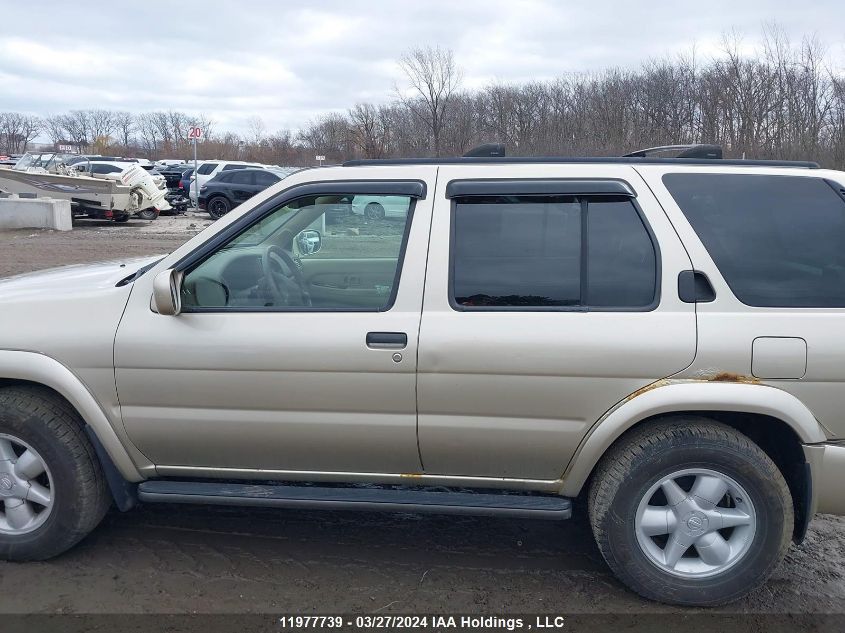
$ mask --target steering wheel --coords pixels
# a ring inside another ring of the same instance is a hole
[[[275,299],[284,305],[303,306],[310,307],[312,303],[305,279],[300,269],[289,253],[279,246],[272,244],[266,247],[261,256],[261,262],[266,286]],[[291,299],[299,296],[299,303],[291,303]]]

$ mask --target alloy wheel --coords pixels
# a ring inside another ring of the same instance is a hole
[[[639,503],[634,526],[638,543],[649,561],[665,572],[684,578],[702,578],[720,574],[739,562],[749,552],[756,530],[756,516],[752,499],[746,490],[732,478],[711,469],[695,468],[680,470],[662,477],[650,487]]]
[[[17,535],[31,532],[42,526],[51,513],[54,497],[54,488],[52,476],[46,462],[38,452],[23,440],[7,434],[0,434],[0,535]]]

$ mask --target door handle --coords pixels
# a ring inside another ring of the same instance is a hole
[[[396,332],[369,332],[366,336],[366,343],[369,348],[374,349],[402,349],[406,347],[408,338],[406,333]]]

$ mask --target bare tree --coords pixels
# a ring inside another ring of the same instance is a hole
[[[124,147],[129,147],[133,139],[133,135],[137,128],[134,114],[124,111],[114,112],[114,122],[115,128],[120,144]]]
[[[397,88],[397,94],[404,105],[415,115],[425,122],[430,132],[431,149],[435,156],[440,156],[441,138],[444,122],[452,100],[460,85],[462,73],[455,62],[453,50],[427,46],[410,50],[397,62],[409,85],[409,89],[404,91]]]
[[[260,146],[265,139],[267,130],[266,131],[266,126],[263,120],[260,116],[252,116],[247,121],[249,133],[249,141],[256,146]]]
[[[358,148],[365,158],[379,158],[384,157],[387,143],[387,119],[376,106],[366,103],[359,103],[349,110],[349,132],[352,143]]]
[[[64,126],[64,117],[60,115],[46,117],[44,120],[44,129],[55,145],[65,140],[69,140],[69,136]]]
[[[43,124],[42,120],[38,117],[31,115],[12,112],[1,112],[0,117],[0,150],[12,153],[25,152],[29,144],[41,131]]]
[[[91,143],[89,113],[85,110],[75,110],[61,116],[62,125],[68,137],[68,140],[72,141],[80,152],[85,151]]]

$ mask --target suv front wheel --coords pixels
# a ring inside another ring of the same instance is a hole
[[[74,545],[96,527],[112,502],[94,450],[83,431],[84,424],[74,410],[60,397],[48,389],[28,385],[0,388],[0,560],[43,560],[59,554]]]
[[[789,489],[779,469],[755,442],[732,428],[704,418],[687,418],[652,424],[631,432],[601,460],[588,495],[590,520],[599,549],[612,570],[626,585],[645,597],[668,603],[696,606],[711,606],[736,600],[764,582],[783,557],[788,547],[793,527],[793,507]]]

